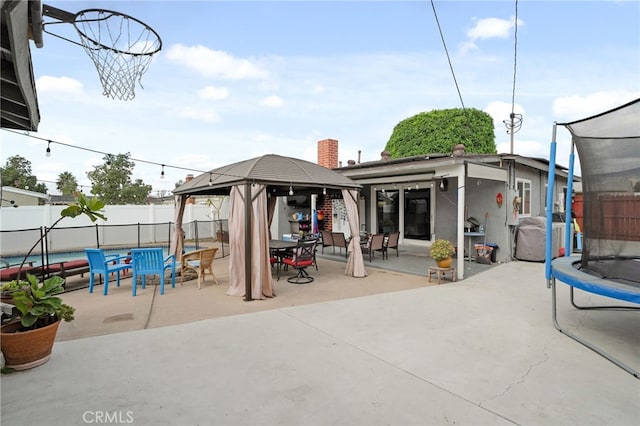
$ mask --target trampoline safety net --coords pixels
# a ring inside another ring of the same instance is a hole
[[[623,282],[640,282],[640,98],[627,104],[595,116],[568,123],[558,123],[569,130],[581,164],[583,200],[583,245],[581,257],[581,269],[607,279]]]

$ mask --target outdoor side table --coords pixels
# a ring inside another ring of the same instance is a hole
[[[456,281],[456,269],[453,267],[446,268],[442,268],[437,266],[428,267],[428,278],[431,283],[432,274],[436,274],[438,279],[438,284],[441,284],[441,279],[445,278],[447,274],[451,273],[451,281],[454,282]]]

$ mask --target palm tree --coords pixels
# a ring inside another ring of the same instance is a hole
[[[70,172],[66,171],[61,173],[58,177],[56,184],[57,189],[64,195],[73,195],[78,189],[78,183],[76,177]]]

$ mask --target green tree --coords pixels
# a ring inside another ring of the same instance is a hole
[[[152,189],[152,185],[147,185],[140,179],[132,181],[131,177],[135,163],[129,159],[130,153],[125,154],[109,155],[103,157],[104,163],[98,166],[94,166],[94,170],[87,172],[87,176],[92,183],[92,188],[91,192],[102,199],[106,204],[144,204],[145,200],[150,194]]]
[[[64,195],[73,195],[78,189],[78,183],[76,177],[70,172],[66,171],[59,174],[58,179],[56,182],[56,186],[59,191]]]
[[[8,158],[4,167],[0,169],[0,179],[3,185],[5,185],[36,192],[47,193],[47,186],[43,183],[37,183],[37,179],[35,175],[32,174],[31,162],[23,157],[17,155]]]
[[[472,108],[433,110],[429,112],[423,112],[403,120],[396,125],[389,140],[384,149],[390,153],[392,158],[397,158],[436,153],[451,153],[455,145],[462,143],[465,147],[465,152],[478,153],[496,153],[494,126],[492,116],[480,110]]]

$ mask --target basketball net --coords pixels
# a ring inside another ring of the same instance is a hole
[[[92,60],[98,72],[105,96],[115,99],[126,100],[134,100],[136,81],[142,88],[141,79],[147,70],[153,55],[161,49],[162,43],[157,33],[151,28],[142,22],[132,17],[116,12],[100,9],[88,9],[77,13],[74,21],[74,25],[80,37],[82,45],[85,51]]]

